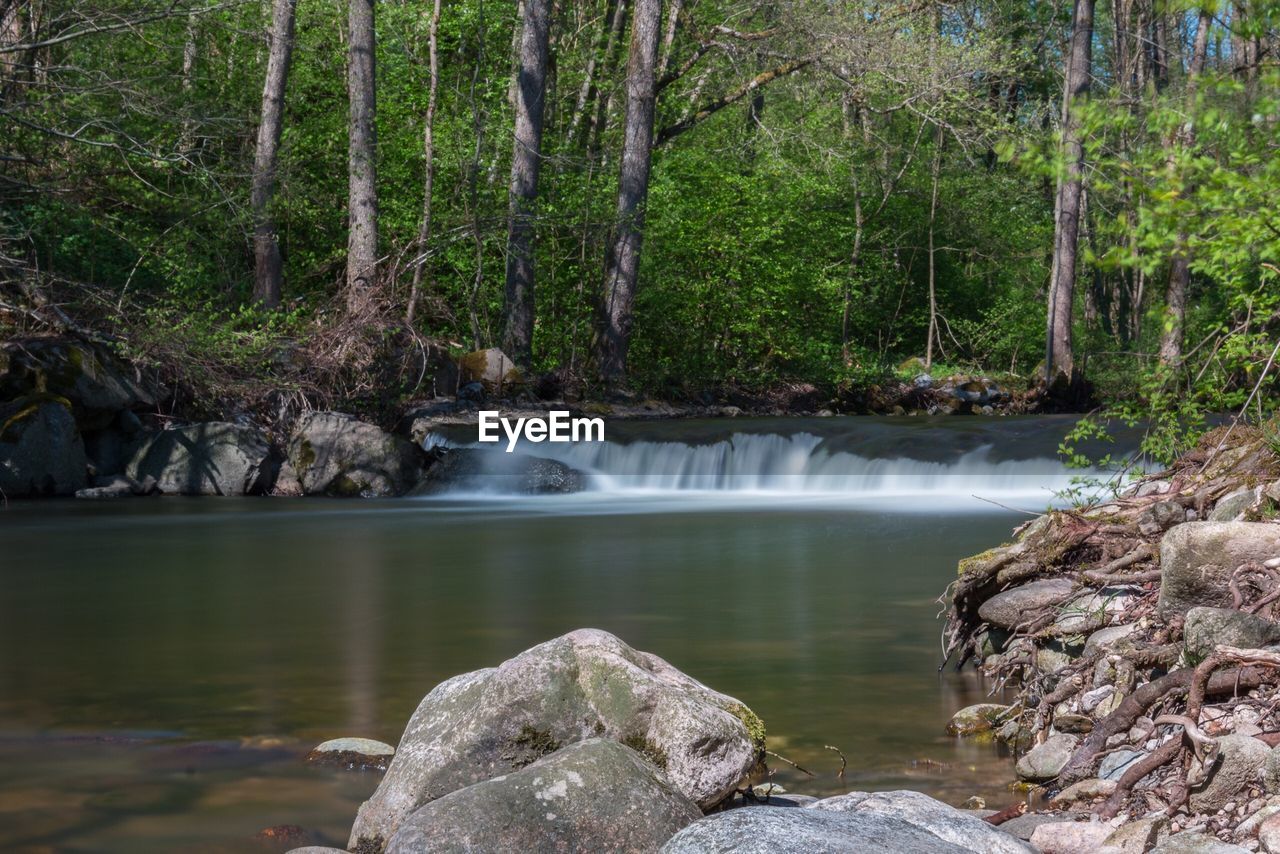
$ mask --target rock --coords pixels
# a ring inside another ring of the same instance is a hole
[[[288,448],[288,461],[298,475],[304,494],[343,497],[375,497],[403,495],[417,483],[426,459],[424,453],[410,442],[348,415],[334,412],[311,412],[300,418]]]
[[[36,393],[55,395],[67,401],[82,432],[105,428],[121,411],[154,407],[157,397],[156,390],[138,379],[135,371],[127,367],[105,347],[68,338],[40,338],[6,342],[0,347],[0,399],[14,398]]]
[[[1100,619],[1103,623],[1109,622],[1109,618],[1126,613],[1136,603],[1137,597],[1123,590],[1114,588],[1106,588],[1100,591],[1078,596],[1063,605],[1057,618],[1053,624],[1047,631],[1057,637],[1068,637],[1081,634],[1089,628],[1091,621]]]
[[[709,689],[657,657],[631,648],[609,633],[584,628],[535,647],[496,667],[456,676],[437,686],[425,697],[409,722],[385,777],[376,792],[361,808],[351,835],[351,849],[389,839],[406,816],[422,805],[458,789],[521,768],[563,746],[597,736],[608,737],[639,750],[666,774],[678,791],[705,810],[731,795],[763,758],[764,726],[741,702]]]
[[[1164,535],[1160,546],[1162,574],[1159,599],[1159,613],[1166,618],[1181,614],[1198,605],[1220,607],[1230,606],[1232,600],[1229,583],[1232,573],[1241,565],[1249,561],[1261,562],[1280,554],[1280,525],[1252,522],[1204,522],[1180,524]]]
[[[385,771],[396,749],[390,745],[366,738],[340,738],[325,741],[312,750],[305,759],[308,763],[338,766],[350,770],[370,770]]]
[[[1270,854],[1280,854],[1280,815],[1273,815],[1262,821],[1258,829],[1257,837],[1262,849]]]
[[[714,852],[733,852],[737,854],[776,854],[780,852],[821,852],[831,854],[963,854],[980,849],[953,844],[923,829],[900,819],[872,812],[835,812],[809,808],[805,809],[739,809],[710,815],[681,830],[660,849],[661,854],[710,854]]]
[[[1222,808],[1227,803],[1234,800],[1246,786],[1259,782],[1271,751],[1264,742],[1250,736],[1231,734],[1216,739],[1220,747],[1220,758],[1206,782],[1191,792],[1189,802],[1192,811],[1213,813]]]
[[[1107,824],[1095,821],[1055,821],[1039,825],[1035,830],[1030,840],[1030,844],[1043,851],[1052,854],[1093,854],[1113,832],[1114,828]]]
[[[1145,481],[1138,486],[1134,493],[1138,497],[1146,497],[1152,495],[1158,495],[1168,493],[1172,486],[1171,482],[1164,480],[1155,480],[1151,481]]]
[[[1092,719],[1086,715],[1071,713],[1056,713],[1052,720],[1052,726],[1056,731],[1079,734],[1086,734],[1092,730],[1094,723]]]
[[[1009,712],[1010,706],[988,703],[981,703],[966,707],[956,712],[946,726],[947,733],[954,736],[969,736],[992,731]]]
[[[1104,780],[1111,781],[1118,781],[1129,767],[1147,755],[1147,752],[1122,748],[1109,753],[1102,759],[1099,765],[1099,777]]]
[[[999,829],[1003,832],[1014,836],[1028,842],[1034,834],[1035,829],[1044,824],[1056,822],[1060,820],[1059,816],[1053,814],[1037,813],[1026,813],[1026,814],[1012,818],[999,825]]]
[[[1264,765],[1264,784],[1267,794],[1272,795],[1280,794],[1280,747],[1276,747],[1269,752],[1268,757]]]
[[[1026,854],[1031,850],[1019,840],[984,821],[918,792],[904,790],[872,793],[854,792],[821,800],[812,805],[809,809],[862,814],[876,814],[905,821],[956,845],[994,854]]]
[[[1194,662],[1202,660],[1219,645],[1227,645],[1251,649],[1263,647],[1280,642],[1280,625],[1262,617],[1228,608],[1194,607],[1186,612],[1184,631],[1184,647]]]
[[[1093,778],[1089,778],[1076,782],[1054,796],[1050,802],[1055,806],[1066,807],[1078,801],[1090,801],[1095,799],[1109,796],[1116,789],[1116,780]]]
[[[1156,843],[1169,824],[1169,819],[1161,814],[1153,817],[1144,818],[1126,823],[1114,831],[1103,843],[1105,850],[1113,851],[1117,854],[1141,854]]]
[[[1011,629],[1027,620],[1030,611],[1057,605],[1068,600],[1076,588],[1074,582],[1064,577],[1033,582],[998,593],[983,603],[979,609],[979,618],[991,624],[1002,628]]]
[[[1098,650],[1112,650],[1122,645],[1125,638],[1131,635],[1137,628],[1136,622],[1122,625],[1110,626],[1098,630],[1089,635],[1084,647],[1083,656],[1088,657]]]
[[[1137,519],[1137,525],[1140,532],[1149,536],[1160,533],[1186,521],[1186,515],[1185,510],[1181,504],[1175,501],[1158,501],[1145,508],[1139,515]]]
[[[1239,824],[1233,832],[1233,837],[1238,840],[1244,840],[1256,836],[1263,822],[1280,812],[1280,805],[1270,805],[1262,807]]]
[[[500,395],[523,383],[524,379],[513,360],[496,347],[469,353],[462,357],[459,362],[461,381],[464,385],[475,382],[482,384],[484,392]]]
[[[77,490],[74,496],[79,499],[104,500],[127,497],[137,494],[138,484],[128,478],[121,475],[108,479],[107,483]]]
[[[509,454],[496,450],[462,448],[441,450],[439,460],[430,467],[422,480],[411,492],[415,495],[429,495],[452,491],[477,491],[507,494],[563,494],[581,491],[588,485],[586,475],[556,460],[524,454]]]
[[[1208,521],[1231,521],[1236,519],[1252,507],[1258,496],[1258,490],[1254,488],[1246,488],[1237,490],[1225,496],[1219,500],[1208,517]]]
[[[153,476],[159,490],[167,494],[236,496],[263,493],[271,487],[279,462],[266,439],[254,429],[223,422],[213,422],[162,431],[143,443],[126,466],[126,475],[136,483]]]
[[[47,395],[31,395],[0,406],[0,488],[7,497],[71,495],[87,485],[87,461],[83,442],[67,400]]]
[[[1248,849],[1235,845],[1223,842],[1214,837],[1204,833],[1194,832],[1184,832],[1173,835],[1151,850],[1148,854],[1249,854]]]
[[[1091,713],[1101,706],[1115,694],[1117,689],[1112,685],[1102,685],[1084,693],[1080,699],[1080,706],[1083,711],[1087,713]]]
[[[640,754],[612,740],[595,738],[568,746],[516,772],[459,789],[419,808],[403,822],[386,847],[389,854],[430,852],[653,851],[685,827],[702,817],[695,804],[674,789],[669,780]]]
[[[1053,779],[1062,769],[1079,743],[1078,737],[1068,734],[1058,734],[1049,737],[1046,741],[1034,747],[1017,761],[1015,769],[1019,778],[1032,781],[1045,781]]]
[[[1040,647],[1035,650],[1034,660],[1036,668],[1043,673],[1052,674],[1061,670],[1067,666],[1074,660],[1072,655],[1062,650],[1051,647]]]
[[[305,847],[295,848],[290,850],[285,854],[348,854],[345,849],[338,849],[330,847],[316,846],[303,846]]]

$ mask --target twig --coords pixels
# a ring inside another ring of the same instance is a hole
[[[841,762],[841,767],[837,773],[837,779],[844,780],[847,767],[847,760],[843,752],[837,747],[830,745],[824,745],[824,748],[835,752],[840,756]]]
[[[1022,510],[1017,508],[1013,508],[996,501],[972,494],[971,497],[1002,508],[1011,511],[1035,517],[1042,515],[1042,514],[1031,511]]]
[[[814,773],[800,766],[796,763],[772,751],[766,750],[765,753],[790,765],[810,777],[817,777]]]

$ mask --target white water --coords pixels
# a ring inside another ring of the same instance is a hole
[[[963,499],[977,504],[975,497],[1003,503],[1017,501],[1019,508],[1042,509],[1068,490],[1083,472],[1066,469],[1058,460],[1047,457],[994,460],[991,445],[940,455],[944,461],[926,461],[907,457],[869,458],[850,452],[830,449],[830,442],[806,431],[789,435],[737,433],[724,440],[693,444],[675,441],[604,442],[563,444],[521,442],[511,457],[489,445],[487,451],[494,454],[495,468],[521,454],[558,460],[588,475],[589,489],[580,499],[675,496],[723,499],[773,498],[865,500],[922,499],[929,505]],[[500,475],[472,488],[481,493],[502,494],[506,478]]]

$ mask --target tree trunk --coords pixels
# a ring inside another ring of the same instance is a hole
[[[268,308],[277,308],[281,300],[282,262],[274,219],[270,209],[275,186],[285,93],[294,39],[294,23],[297,0],[274,0],[269,53],[263,93],[251,187],[251,206],[254,222],[255,279],[253,293],[255,301]]]
[[[1190,273],[1186,231],[1180,229],[1171,254],[1169,276],[1166,293],[1166,305],[1159,352],[1160,365],[1174,366],[1181,362],[1187,295]],[[1170,178],[1176,178],[1176,171],[1179,167],[1179,154],[1188,150],[1194,143],[1194,128],[1193,119],[1199,79],[1205,64],[1211,15],[1202,9],[1199,16],[1186,85],[1186,98],[1187,120],[1178,130],[1170,148],[1169,163]]]
[[[524,0],[519,66],[516,76],[516,104],[513,155],[510,180],[506,278],[506,292],[503,349],[522,369],[528,370],[532,364],[532,342],[535,313],[535,281],[534,262],[535,222],[549,53],[549,30],[552,0]]]
[[[941,337],[938,325],[936,275],[936,254],[935,235],[939,193],[942,149],[944,138],[944,128],[938,124],[935,137],[934,150],[931,165],[931,200],[928,227],[928,288],[929,316],[925,360],[925,371],[932,370],[935,340],[941,353]]]
[[[406,325],[413,326],[427,262],[427,253],[432,221],[432,201],[434,177],[434,123],[438,91],[438,37],[441,12],[441,0],[434,0],[432,16],[428,36],[429,70],[430,75],[427,107],[424,122],[424,181],[423,210],[417,242],[417,256],[406,314]]]
[[[660,35],[661,0],[637,0],[634,9],[626,85],[627,95],[623,150],[621,161],[616,230],[606,258],[602,312],[602,328],[597,340],[597,358],[602,379],[609,384],[625,384],[627,352],[632,328],[632,311],[638,276],[651,163],[656,93],[656,59]]]
[[[349,118],[349,196],[348,207],[349,229],[347,265],[347,311],[352,316],[364,316],[374,307],[378,272],[378,222],[376,178],[376,84],[374,0],[349,0],[349,51],[348,74]]]
[[[1053,264],[1053,272],[1049,291],[1045,380],[1051,383],[1058,373],[1074,381],[1074,367],[1072,347],[1072,321],[1084,167],[1083,132],[1076,107],[1078,102],[1087,96],[1090,82],[1094,8],[1096,0],[1076,0],[1073,26],[1066,67],[1064,91],[1062,144],[1066,172],[1060,179],[1057,193]]]

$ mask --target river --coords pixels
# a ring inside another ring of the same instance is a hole
[[[321,739],[357,734],[394,743],[419,700],[434,684],[455,673],[491,665],[574,627],[604,628],[752,707],[768,725],[769,748],[814,774],[810,777],[775,758],[776,780],[792,791],[825,795],[851,789],[914,788],[957,803],[977,793],[995,807],[1010,803],[1011,768],[994,746],[958,742],[942,732],[950,713],[987,695],[972,673],[939,672],[938,598],[961,558],[1005,540],[1026,511],[1042,511],[1071,479],[1052,457],[1072,418],[787,419],[611,425],[606,445],[533,448],[590,472],[590,490],[573,496],[516,497],[492,488],[430,498],[347,502],[313,499],[153,499],[106,502],[13,502],[0,516],[0,851],[234,851],[268,825],[296,824],[339,846],[376,777],[304,766],[300,758]]]

